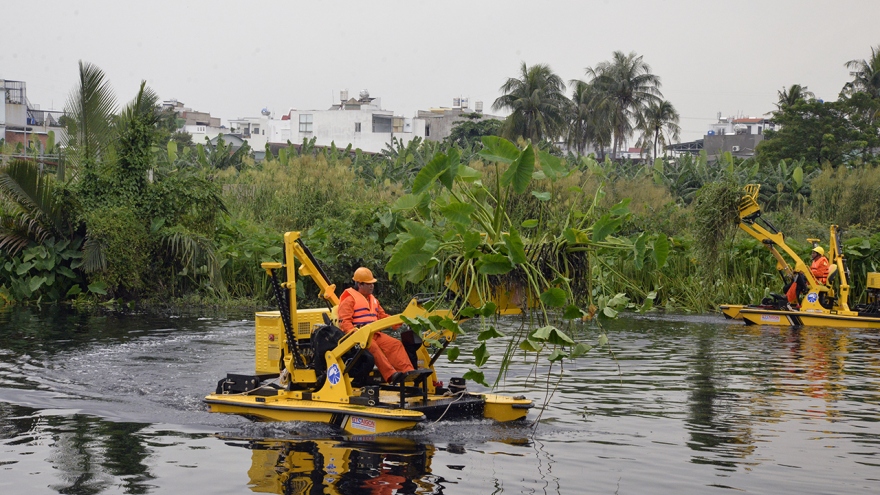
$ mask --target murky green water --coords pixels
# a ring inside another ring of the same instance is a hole
[[[565,364],[562,379],[534,434],[528,425],[503,426],[481,421],[428,424],[408,433],[375,437],[346,437],[327,427],[302,424],[256,424],[242,418],[208,413],[200,400],[227,371],[252,370],[252,322],[249,317],[170,317],[119,315],[73,315],[55,311],[37,312],[20,308],[0,314],[0,493],[463,493],[619,493],[815,493],[860,494],[880,492],[880,336],[879,332],[839,329],[780,329],[744,327],[713,316],[625,317],[610,330],[616,361],[599,353]],[[544,387],[535,381],[531,362],[518,359],[500,390],[545,402]],[[440,377],[461,376],[467,364],[444,365]]]

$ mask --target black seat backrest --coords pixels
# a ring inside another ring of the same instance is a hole
[[[808,291],[807,280],[803,274],[799,272],[795,274],[795,282],[797,285],[797,294],[804,294]]]
[[[413,367],[417,370],[419,367],[418,362],[417,351],[423,344],[422,338],[411,329],[406,329],[400,333],[400,339],[409,358]]]
[[[827,280],[826,285],[831,286],[838,276],[837,264],[832,264],[831,266],[830,264]]]
[[[325,314],[325,324],[317,327],[312,334],[311,343],[313,354],[313,367],[320,383],[327,370],[325,356],[326,352],[335,348],[345,335],[343,331],[328,321]],[[350,369],[346,368],[344,372],[354,379],[364,377],[372,371],[375,363],[372,354],[364,348],[361,358]],[[352,349],[343,356],[344,362],[348,363],[356,356],[357,351]]]
[[[333,349],[337,346],[339,341],[344,335],[341,329],[331,324],[325,324],[317,327],[313,332],[311,338],[311,345],[313,353],[313,367],[318,377],[327,372],[326,367],[325,353]]]

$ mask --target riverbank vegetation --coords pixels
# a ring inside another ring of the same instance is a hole
[[[829,223],[844,228],[844,250],[854,277],[854,299],[862,298],[866,272],[880,270],[880,132],[880,47],[866,60],[847,63],[853,74],[836,102],[818,102],[799,84],[781,92],[773,118],[782,128],[768,133],[753,159],[743,160],[725,154],[711,163],[705,154],[664,157],[662,148],[678,135],[677,112],[660,94],[660,80],[639,55],[618,53],[585,71],[588,81],[571,80],[572,96],[567,98],[563,81],[546,65],[522,66],[520,76],[506,81],[495,107],[513,112],[505,122],[464,122],[447,142],[395,141],[375,156],[347,148],[316,148],[313,142],[292,144],[256,163],[246,146],[234,152],[222,140],[215,146],[189,143],[157,108],[158,97],[144,83],[121,108],[99,68],[81,63],[80,80],[67,105],[68,137],[59,162],[41,162],[36,142],[0,169],[0,298],[21,303],[117,301],[163,304],[180,300],[269,302],[271,292],[259,262],[280,259],[282,232],[298,229],[334,284],[344,286],[357,266],[369,266],[380,280],[380,295],[386,308],[399,308],[414,293],[439,290],[447,274],[481,293],[491,289],[478,281],[495,278],[534,286],[536,303],[563,310],[573,303],[586,315],[598,308],[662,306],[671,310],[711,311],[720,303],[755,302],[783,285],[766,250],[734,227],[736,202],[744,184],[761,183],[760,203],[767,218],[786,234],[792,247],[806,257],[809,236],[827,241]],[[651,158],[637,163],[616,159],[622,143],[634,139],[651,151]],[[315,296],[311,284],[301,284],[302,295]],[[584,155],[587,146],[612,152]],[[564,301],[547,287],[565,288]]]

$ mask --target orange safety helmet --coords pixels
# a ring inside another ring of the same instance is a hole
[[[355,282],[362,283],[369,283],[371,284],[376,283],[376,279],[374,277],[372,273],[368,268],[364,267],[360,267],[354,272],[353,279]]]

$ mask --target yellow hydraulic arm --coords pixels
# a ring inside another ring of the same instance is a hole
[[[829,276],[829,282],[830,284],[831,275],[836,273],[839,283],[839,293],[837,301],[837,305],[840,311],[850,311],[848,304],[848,298],[850,287],[848,283],[848,278],[842,246],[840,239],[840,231],[837,225],[831,225],[830,229],[828,257],[830,265]],[[819,244],[814,243],[814,246]]]
[[[801,272],[805,277],[810,291],[819,294],[824,298],[835,298],[834,289],[829,285],[820,284],[813,275],[811,270],[793,250],[786,245],[783,234],[761,217],[761,209],[757,202],[760,185],[750,184],[745,187],[745,193],[740,202],[739,206],[740,228],[747,233],[764,244],[777,261],[777,270],[782,274],[784,279],[790,280],[795,272]],[[836,273],[839,278],[839,294],[834,302],[834,310],[840,313],[850,313],[848,302],[849,288],[846,272],[844,258],[841,248],[840,233],[837,225],[832,225],[830,229],[828,257],[830,265],[829,279],[831,274]],[[785,259],[779,249],[786,253],[795,264],[794,269]],[[818,246],[819,239],[808,239],[814,246]]]
[[[321,296],[334,307],[339,305],[339,300],[335,292],[336,285],[329,283],[326,275],[317,263],[313,256],[303,243],[300,237],[300,232],[288,232],[284,234],[285,258],[285,264],[277,262],[264,262],[260,265],[275,282],[276,297],[279,305],[287,339],[288,353],[286,359],[295,358],[295,365],[304,365],[298,351],[293,329],[297,327],[296,275],[295,261],[300,260],[299,275],[311,277],[318,286],[321,292]],[[282,268],[286,268],[286,282],[278,284],[275,271]],[[285,289],[290,297],[285,297],[278,289]]]
[[[790,280],[796,271],[804,274],[810,288],[816,288],[820,286],[805,263],[800,258],[785,242],[783,233],[779,232],[766,220],[761,219],[761,209],[757,202],[757,197],[761,185],[752,184],[745,186],[745,195],[741,198],[739,206],[740,228],[763,244],[771,253],[777,261],[777,270]],[[796,263],[793,269],[779,251],[777,246],[785,252]],[[759,219],[766,225],[758,223]]]

